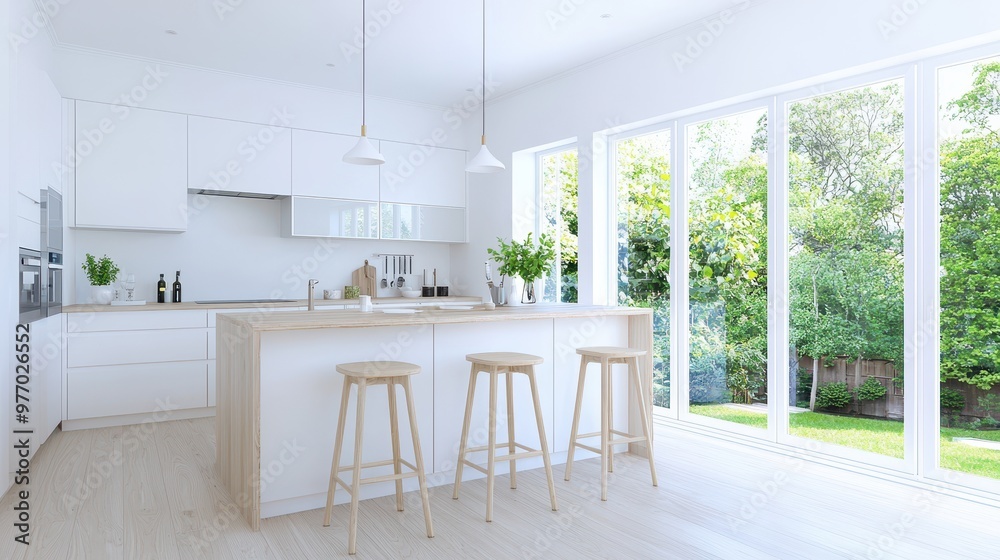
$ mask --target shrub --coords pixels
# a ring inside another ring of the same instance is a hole
[[[866,381],[860,386],[855,389],[855,394],[860,401],[874,401],[885,397],[887,393],[887,389],[873,377],[868,377]]]
[[[948,388],[942,387],[940,394],[940,406],[942,410],[961,411],[965,406],[965,398],[963,394],[956,390]]]
[[[992,417],[986,417],[981,419],[979,424],[981,429],[994,429],[1000,426],[1000,422]]]
[[[850,404],[852,397],[846,383],[841,382],[839,383],[830,383],[819,387],[817,393],[816,406],[819,408],[842,408]]]

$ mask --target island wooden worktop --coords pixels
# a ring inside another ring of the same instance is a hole
[[[255,331],[374,327],[434,324],[469,323],[521,320],[551,319],[569,317],[626,316],[652,315],[652,309],[600,306],[587,306],[572,304],[556,304],[552,305],[529,305],[497,308],[489,311],[480,305],[469,309],[421,309],[414,313],[386,313],[380,310],[364,313],[354,310],[325,310],[290,312],[279,314],[257,313],[235,313],[220,317],[219,322],[228,321],[238,323]]]
[[[415,410],[422,439],[431,442],[422,449],[430,485],[451,484],[470,370],[465,358],[468,353],[488,351],[517,351],[541,356],[544,362],[536,367],[554,464],[565,460],[580,363],[574,349],[583,346],[627,346],[648,351],[639,364],[641,383],[637,388],[648,404],[652,398],[653,321],[651,309],[567,304],[533,305],[485,309],[482,305],[466,310],[421,309],[418,313],[392,313],[345,310],[227,313],[218,315],[216,332],[217,464],[220,478],[255,531],[263,518],[319,508],[324,505],[343,379],[334,369],[337,363],[361,361],[403,361],[419,365],[422,371],[414,377]],[[626,376],[616,376],[614,396],[619,425],[639,434],[642,422],[651,423],[651,406],[645,419],[638,414]],[[365,437],[364,460],[384,459],[389,439],[378,434],[385,417],[384,404],[370,407],[372,437]],[[587,407],[579,430],[586,433],[600,425],[597,375],[587,384]],[[525,418],[513,428],[529,447],[539,435],[533,421],[534,409],[516,401],[515,416]],[[394,486],[367,485],[362,498],[394,492]],[[487,407],[473,411],[473,422],[483,425]],[[629,444],[629,452],[645,454],[643,444]],[[531,458],[524,467],[532,468]]]

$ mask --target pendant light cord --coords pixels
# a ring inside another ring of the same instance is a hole
[[[482,4],[483,8],[483,14],[482,37],[483,44],[482,49],[482,99],[482,134],[485,138],[485,97],[486,93],[485,86],[486,42],[486,0],[483,0]]]
[[[363,0],[362,5],[362,24],[361,28],[362,34],[362,104],[363,108],[362,115],[362,126],[364,127],[366,123],[366,97],[365,93],[366,73],[366,44],[367,40],[365,26],[366,2],[367,1]]]

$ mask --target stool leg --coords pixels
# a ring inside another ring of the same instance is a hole
[[[506,374],[506,393],[507,415],[508,441],[508,448],[509,454],[513,455],[516,451],[515,442],[514,415],[513,392],[513,375],[509,370]],[[510,488],[515,490],[517,486],[516,479],[516,460],[512,458],[509,462],[510,480]]]
[[[558,507],[556,498],[554,482],[542,413],[534,370],[534,366],[529,366],[525,371],[528,376],[531,390],[539,436],[539,440],[548,484],[552,511],[557,511]]]
[[[586,370],[588,362],[585,356],[581,356],[579,377],[573,418],[564,479],[566,481],[570,480],[575,451],[583,398]]]
[[[487,452],[488,456],[487,479],[487,505],[486,522],[492,522],[493,504],[494,476],[495,472],[496,430],[497,396],[498,369],[495,365],[490,368],[490,393],[488,447]]]
[[[654,463],[653,442],[647,411],[646,400],[641,388],[642,386],[638,366],[638,362],[637,358],[633,357],[628,360],[628,364],[636,394],[638,403],[638,409],[641,419],[643,434],[646,439],[648,460],[650,469],[653,486],[658,486]]]
[[[471,367],[470,378],[467,399],[458,459],[456,467],[456,478],[453,493],[453,499],[458,499],[466,453],[468,436],[469,432],[477,378],[479,372],[477,367],[474,363]]]
[[[364,412],[365,408],[367,380],[360,377],[357,381],[358,388],[354,456],[353,471],[353,476],[349,530],[348,553],[352,555],[356,553],[356,538],[358,519],[358,508],[361,483],[360,484],[361,474],[363,439]]]
[[[600,363],[601,367],[601,433],[600,437],[601,461],[601,501],[607,501],[608,464],[608,448],[609,432],[608,419],[609,399],[609,364],[607,358],[602,358]]]
[[[417,419],[413,401],[411,386],[409,377],[405,377],[402,383],[406,398],[409,420],[418,479],[423,507],[426,528],[428,537],[432,539],[434,535],[429,502],[429,496],[426,484],[423,460],[418,433]]]
[[[345,376],[343,385],[341,403],[339,414],[333,460],[331,468],[330,483],[329,487],[323,525],[325,528],[330,525],[335,492],[339,475],[339,471],[346,416],[351,384],[349,378]]]
[[[613,384],[612,365],[609,361],[607,374],[608,376],[608,405],[607,409],[609,440],[614,438],[613,429],[614,431],[613,396]],[[614,473],[614,445],[609,445],[607,450],[608,458],[608,473]]]
[[[390,426],[394,473],[396,475],[400,475],[402,471],[400,460],[400,439],[399,435],[396,390],[395,382],[390,380],[386,385],[388,392],[388,401],[390,417]],[[397,511],[404,511],[403,498],[403,487],[401,478],[395,481]]]

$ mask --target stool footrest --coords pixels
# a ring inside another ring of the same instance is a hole
[[[634,437],[626,437],[609,439],[608,444],[609,446],[637,442],[645,442],[647,438],[643,436],[636,436]],[[579,442],[575,442],[575,446],[595,453],[600,454],[601,452],[599,448],[590,446]]]
[[[472,447],[466,448],[466,454],[476,452],[487,451],[489,448],[488,444],[484,446]],[[538,450],[536,450],[515,442],[514,445],[516,447],[530,452],[534,452]],[[494,447],[498,449],[503,448],[509,448],[510,444],[509,441],[505,443],[496,443]]]
[[[360,479],[359,484],[369,484],[389,481],[400,480],[408,478],[417,477],[419,473],[417,468],[406,460],[400,459],[399,461],[401,465],[405,466],[412,471],[403,473],[364,478]],[[391,459],[387,460],[362,464],[360,468],[363,469],[394,465],[394,461]],[[352,490],[351,486],[337,475],[334,480],[350,493]],[[338,472],[351,471],[354,469],[354,465],[349,465],[340,467]]]
[[[488,474],[488,470],[470,461],[466,460],[462,460],[463,464],[476,470],[484,474]]]

